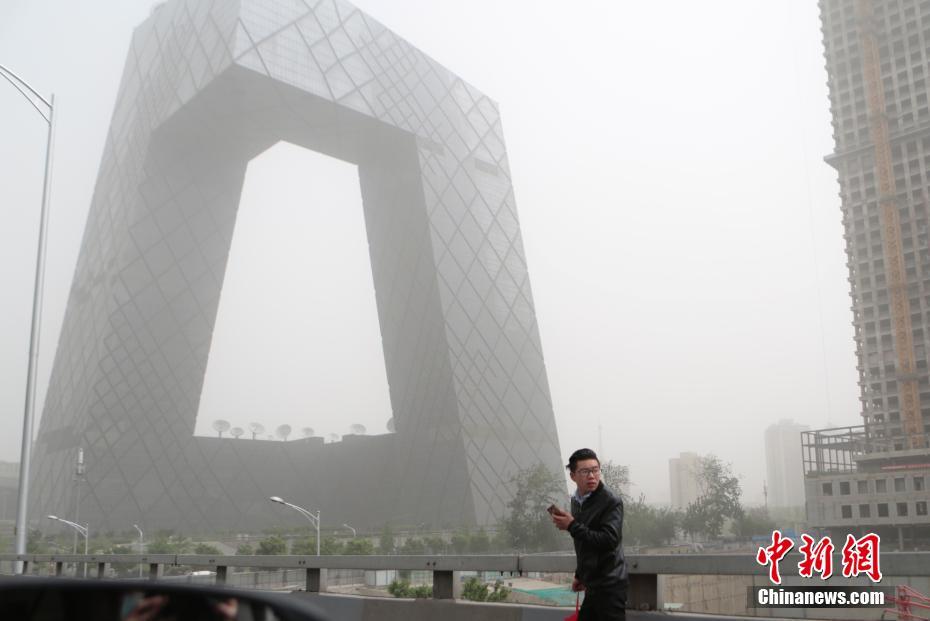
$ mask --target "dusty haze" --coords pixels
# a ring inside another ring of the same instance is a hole
[[[745,501],[761,504],[764,473],[763,430],[782,417],[815,427],[859,423],[850,305],[835,171],[821,161],[832,145],[817,3],[734,0],[707,2],[428,2],[424,0],[359,0],[354,4],[499,102],[562,452],[587,445],[630,467],[635,489],[657,503],[669,500],[667,460],[682,451],[717,454],[743,476]],[[198,417],[198,431],[207,434],[218,417],[240,426],[259,421],[270,431],[284,423],[322,435],[347,433],[354,422],[380,434],[391,416],[355,166],[281,143],[252,162],[248,171]],[[59,113],[40,368],[40,402],[44,395],[102,149],[132,29],[148,16],[152,1],[5,0],[0,7],[0,61],[44,93],[55,92]],[[0,460],[19,460],[29,322],[45,133],[41,119],[8,83],[0,83],[0,284],[4,291],[0,325]]]

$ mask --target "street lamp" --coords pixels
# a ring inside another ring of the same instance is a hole
[[[81,525],[54,515],[47,515],[48,519],[64,523],[70,526],[83,535],[85,539],[84,554],[86,558],[88,554],[89,530],[89,524]],[[85,557],[84,565],[84,576],[86,579],[87,567],[87,562]]]
[[[320,510],[317,511],[315,515],[309,511],[303,508],[288,502],[277,496],[273,496],[268,499],[273,502],[287,506],[299,512],[307,518],[316,529],[316,538],[317,556],[320,556]]]
[[[15,543],[15,554],[26,554],[28,488],[30,472],[39,341],[45,269],[46,241],[51,184],[51,173],[55,125],[54,116],[54,94],[47,100],[21,78],[4,66],[0,64],[0,75],[13,85],[29,102],[47,123],[48,127],[42,198],[33,300],[22,441],[19,480]],[[22,572],[21,562],[17,571]]]
[[[139,549],[140,555],[144,553],[144,535],[142,529],[136,524],[132,524],[139,534]],[[140,560],[139,569],[139,577],[142,578],[143,576],[143,564]]]
[[[343,523],[343,526],[348,529],[352,531],[354,539],[357,535],[357,529],[351,526],[346,523]]]

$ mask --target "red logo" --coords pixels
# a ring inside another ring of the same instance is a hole
[[[759,564],[763,566],[769,565],[769,574],[771,582],[775,584],[781,584],[781,578],[779,572],[778,563],[792,548],[794,544],[790,539],[782,537],[781,531],[775,530],[772,534],[772,542],[770,546],[764,548],[760,547],[757,552],[756,559]]]
[[[833,561],[832,554],[834,547],[830,537],[825,537],[814,545],[814,539],[806,534],[801,534],[803,543],[799,548],[799,552],[803,555],[803,559],[798,563],[800,577],[813,577],[813,571],[817,572],[822,580],[828,579],[833,573]]]
[[[846,542],[842,550],[842,575],[847,578],[857,576],[861,573],[866,574],[875,583],[881,581],[882,577],[879,560],[880,536],[870,532],[857,540],[852,534],[847,535]]]

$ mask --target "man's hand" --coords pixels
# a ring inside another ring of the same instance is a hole
[[[551,514],[553,522],[559,530],[567,530],[569,526],[574,520],[574,519],[571,515],[556,509]]]
[[[585,591],[585,586],[577,578],[573,578],[571,586],[571,591],[574,592]]]

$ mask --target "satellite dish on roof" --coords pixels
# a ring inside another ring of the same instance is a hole
[[[244,434],[244,430],[240,427],[233,427],[230,431],[230,433],[233,437],[237,439]]]
[[[223,432],[224,432],[230,429],[230,424],[227,420],[218,419],[212,423],[212,428],[218,432],[218,437],[222,438]]]
[[[388,432],[393,433],[395,432],[395,426],[394,419],[392,416],[387,422],[386,427]]]
[[[301,430],[303,437],[307,438],[308,437],[312,437],[314,434],[314,429],[309,427],[305,427]]]
[[[249,424],[249,428],[252,434],[252,440],[256,439],[257,435],[258,435],[264,432],[264,427],[262,424],[255,422]]]
[[[284,424],[277,427],[275,433],[277,437],[281,440],[286,441],[292,430],[291,425]]]
[[[367,431],[365,426],[360,424],[353,424],[349,427],[352,434],[360,435],[364,435]]]

